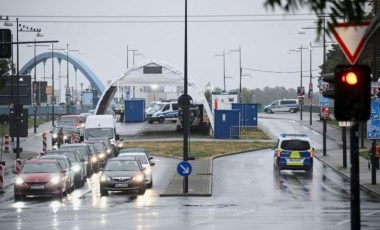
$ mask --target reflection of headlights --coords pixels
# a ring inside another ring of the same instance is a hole
[[[80,170],[80,166],[78,165],[74,165],[72,168],[74,172],[79,172]]]
[[[107,149],[107,153],[110,154],[111,153],[111,149]]]
[[[132,178],[132,181],[138,182],[142,182],[144,179],[144,175],[143,174],[139,174],[135,176]]]
[[[51,184],[56,185],[60,183],[60,177],[58,176],[56,176],[52,178],[51,177],[50,182]]]
[[[21,185],[25,182],[24,181],[21,177],[17,177],[15,181],[15,184],[17,185]]]
[[[91,162],[96,163],[97,161],[97,157],[96,156],[92,156],[91,158]]]
[[[111,181],[111,178],[106,175],[101,175],[100,180],[101,182],[110,181]]]
[[[151,169],[150,168],[146,168],[144,171],[146,175],[150,174],[151,173]]]
[[[100,159],[105,158],[105,154],[104,153],[101,153],[99,154],[99,158],[102,158]]]
[[[52,136],[54,139],[58,137],[59,136],[55,133],[54,132]]]

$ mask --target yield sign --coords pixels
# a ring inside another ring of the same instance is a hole
[[[363,49],[366,42],[365,32],[371,22],[363,22],[361,23],[340,23],[332,25],[331,29],[335,38],[350,64],[353,65],[355,64]]]

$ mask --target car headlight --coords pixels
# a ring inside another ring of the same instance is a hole
[[[21,177],[17,177],[15,181],[15,184],[17,185],[21,185],[25,182],[24,181]]]
[[[67,135],[64,135],[63,138],[65,140],[68,138]]]
[[[123,143],[121,141],[118,145],[118,148],[123,148]]]
[[[103,182],[107,181],[111,181],[111,178],[108,176],[103,174],[103,175],[100,176],[100,181]]]
[[[78,165],[74,165],[72,168],[75,173],[76,171],[76,173],[80,171],[80,166]]]
[[[96,156],[92,156],[91,158],[91,162],[96,163],[97,161],[97,157]]]
[[[131,179],[133,180],[131,181],[140,182],[144,181],[144,175],[143,174],[139,174],[135,176]]]
[[[151,173],[151,169],[150,168],[146,168],[144,171],[146,175],[150,174]]]
[[[84,122],[82,125],[81,123],[81,127],[84,128],[85,126]]]
[[[55,139],[59,136],[57,135],[59,134],[53,133],[52,137]]]
[[[105,153],[100,153],[99,156],[100,159],[104,159],[105,157]]]
[[[56,185],[60,183],[61,178],[58,176],[56,176],[50,179],[50,183],[53,185]]]
[[[111,154],[111,149],[109,149],[111,148],[107,149],[107,153],[110,154]]]

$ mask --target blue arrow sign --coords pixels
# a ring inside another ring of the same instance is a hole
[[[186,161],[184,161],[180,162],[177,166],[177,170],[178,174],[182,176],[186,176],[190,175],[192,171],[192,167],[190,163]]]

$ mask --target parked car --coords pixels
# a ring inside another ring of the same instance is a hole
[[[111,158],[107,163],[100,176],[100,194],[103,196],[108,195],[108,191],[137,191],[140,195],[144,194],[146,190],[146,186],[145,182],[146,176],[144,172],[144,168],[138,159],[134,157],[117,157],[115,158]]]
[[[15,202],[22,199],[29,195],[44,196],[53,196],[62,199],[67,193],[67,179],[66,170],[63,169],[57,160],[41,159],[33,159],[25,162],[19,175],[15,178],[14,187],[14,196]]]
[[[60,155],[67,156],[70,160],[72,163],[72,167],[75,173],[75,187],[79,188],[83,186],[86,181],[86,175],[87,177],[85,161],[81,155],[78,151],[68,150],[49,150],[47,151],[46,151],[45,155]]]
[[[147,188],[152,188],[153,184],[153,179],[152,166],[156,165],[155,164],[155,163],[150,161],[147,156],[144,152],[134,152],[126,151],[128,152],[121,151],[118,156],[119,157],[129,156],[136,157],[141,163],[144,168],[144,172],[146,175],[145,184],[146,182]]]
[[[55,155],[47,155],[49,156],[44,155],[38,158],[41,159],[48,159],[57,160],[60,164],[63,169],[66,170],[67,182],[67,188],[68,192],[70,192],[74,191],[75,187],[75,173],[73,169],[72,168],[72,164],[69,158],[65,156]]]
[[[94,172],[94,168],[98,168],[98,161],[96,156],[97,155],[92,153],[90,148],[88,144],[84,143],[79,143],[75,144],[65,144],[61,146],[60,150],[77,150],[85,160],[87,162],[85,162],[87,167],[86,172],[87,170],[87,178],[91,177]]]
[[[268,105],[264,107],[264,112],[268,113],[281,112],[286,112],[295,113],[299,111],[300,110],[299,106],[298,99],[282,99],[274,101]]]

